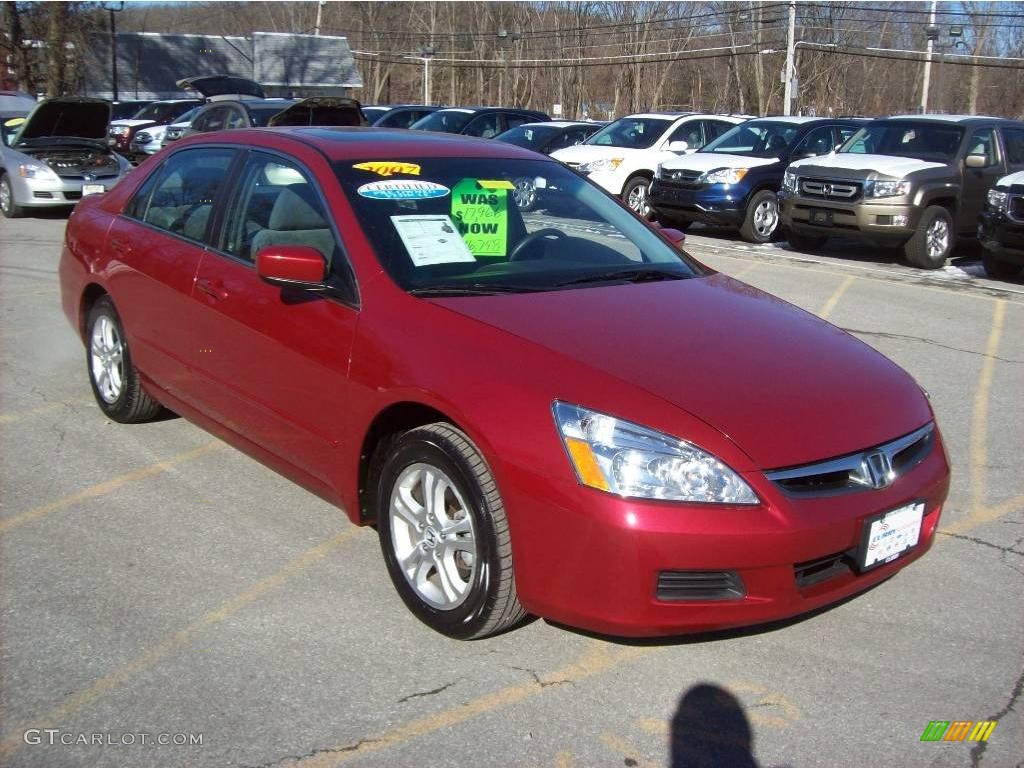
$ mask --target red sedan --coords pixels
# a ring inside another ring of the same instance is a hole
[[[651,229],[605,193],[561,164],[513,145],[438,135],[363,129],[301,128],[233,131],[188,139],[148,161],[111,192],[82,200],[69,222],[60,270],[64,311],[85,344],[89,379],[101,410],[115,422],[140,422],[170,408],[345,510],[352,522],[376,526],[392,581],[409,608],[432,628],[458,638],[476,638],[502,631],[532,614],[586,629],[622,635],[672,634],[747,625],[793,616],[843,599],[893,575],[930,548],[950,480],[947,457],[925,393],[904,371],[862,342],[803,311],[700,265],[677,247],[681,234]],[[521,213],[511,194],[524,177],[545,191],[543,208]]]

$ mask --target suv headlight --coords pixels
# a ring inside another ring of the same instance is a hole
[[[869,197],[888,197],[905,195],[909,194],[911,187],[911,183],[907,181],[868,180],[865,185],[865,195]]]
[[[724,168],[707,172],[700,177],[698,181],[710,184],[724,183],[725,184],[736,184],[745,176],[748,171],[746,168]]]
[[[799,177],[793,172],[787,169],[784,173],[782,185],[782,190],[787,192],[796,193],[798,190],[798,183]]]
[[[581,164],[578,169],[580,172],[587,173],[606,171],[612,171],[618,168],[623,161],[623,158],[604,158]]]
[[[114,136],[118,136],[126,134],[130,131],[129,127],[125,126],[114,126],[109,129],[109,135]]]
[[[18,167],[18,173],[22,178],[33,179],[58,180],[60,177],[50,168],[44,165],[30,164],[20,164]]]
[[[584,485],[625,497],[722,504],[758,504],[759,498],[743,479],[714,456],[690,443],[636,424],[578,406],[556,401],[553,406],[554,419],[580,482]]]
[[[1008,209],[1008,204],[1009,196],[1008,192],[1002,191],[995,189],[990,189],[987,194],[988,205],[994,210],[1000,212],[1006,212]]]

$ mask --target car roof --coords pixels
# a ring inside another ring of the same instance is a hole
[[[930,114],[907,114],[905,115],[895,115],[876,119],[876,122],[889,121],[911,121],[967,125],[965,126],[993,123],[1020,124],[1021,121],[1016,121],[1001,117],[978,115]]]
[[[503,159],[538,159],[535,152],[508,143],[438,132],[412,131],[405,129],[385,129],[373,127],[287,127],[283,128],[251,128],[216,131],[189,138],[188,144],[194,146],[198,143],[232,143],[245,144],[257,138],[271,140],[291,139],[315,148],[331,160],[371,160],[385,158],[439,157],[489,157]]]
[[[521,128],[530,127],[563,128],[589,126],[600,127],[606,123],[583,121],[554,120],[547,121],[523,123],[516,127]]]
[[[852,121],[856,122],[859,118],[849,118],[825,116],[770,116],[754,118],[741,124],[764,122],[789,123],[796,125],[814,123],[843,121],[848,122]]]

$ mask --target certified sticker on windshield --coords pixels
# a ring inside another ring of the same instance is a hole
[[[440,264],[464,262],[475,262],[474,257],[457,231],[455,225],[448,215],[407,215],[390,217],[414,265],[418,267]]]
[[[380,181],[370,182],[357,188],[357,192],[361,197],[380,200],[411,200],[441,198],[446,197],[451,192],[448,187],[433,182],[416,180],[395,180],[391,181]]]
[[[384,177],[388,177],[397,174],[416,175],[420,175],[421,167],[420,165],[413,163],[397,161],[371,161],[359,163],[352,166],[355,169],[372,172]]]

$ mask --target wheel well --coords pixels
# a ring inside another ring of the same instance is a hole
[[[85,333],[85,323],[89,312],[98,299],[106,295],[106,291],[97,284],[93,283],[88,285],[83,293],[80,308],[78,324],[80,336],[84,339]]]
[[[626,188],[634,179],[642,178],[652,182],[654,177],[654,173],[645,169],[641,169],[630,174],[627,178],[623,185],[620,195],[625,192]]]
[[[938,206],[946,208],[952,217],[956,210],[956,202],[955,198],[947,197],[938,198],[927,201],[926,206]]]
[[[359,508],[360,523],[366,524],[374,522],[374,516],[370,509],[373,500],[370,485],[372,475],[382,462],[389,446],[402,434],[419,426],[442,421],[458,426],[454,421],[438,410],[417,402],[403,402],[393,404],[378,414],[369,427],[363,440],[360,455],[358,480]]]
[[[778,187],[769,181],[766,181],[753,188],[747,195],[744,201],[744,207],[747,207],[754,196],[763,191],[770,191],[777,195],[778,195]]]

